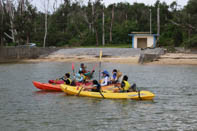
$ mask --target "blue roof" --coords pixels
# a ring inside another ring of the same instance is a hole
[[[158,34],[127,34],[130,36],[158,36]]]

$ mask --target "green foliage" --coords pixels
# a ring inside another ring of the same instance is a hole
[[[173,1],[169,6],[164,2],[162,3],[158,0],[157,0],[153,6],[149,6],[142,3],[135,3],[131,5],[128,3],[124,2],[109,5],[108,7],[104,7],[105,17],[105,38],[106,46],[127,47],[131,44],[131,38],[127,35],[133,32],[148,32],[150,28],[149,22],[150,14],[150,8],[152,11],[152,31],[155,35],[157,32],[157,8],[160,7],[160,13],[161,31],[158,43],[156,44],[159,46],[172,48],[177,46],[192,47],[196,47],[197,35],[197,0],[189,0],[187,5],[182,9],[177,8],[179,4]],[[95,45],[102,46],[102,18],[103,6],[101,0],[97,0],[94,2],[89,1],[87,5],[83,5],[78,1],[73,2],[70,0],[64,0],[63,4],[59,6],[56,10],[48,15],[48,30],[46,46],[97,46]],[[10,17],[10,13],[6,10],[7,4],[4,0],[1,8],[0,9],[0,41],[6,45],[15,45],[12,43],[17,42],[17,44],[33,43],[37,43],[38,46],[42,46],[45,32],[45,14],[37,11],[37,9],[27,1],[24,5],[24,9],[20,6],[13,6],[13,3],[11,4],[14,12],[14,18]],[[11,30],[15,30],[14,41],[5,35],[13,36]],[[110,42],[110,31],[112,25],[112,42]],[[114,9],[114,19],[112,19],[112,12]],[[14,23],[12,28],[11,22]]]
[[[184,44],[186,48],[197,47],[197,35],[195,35],[191,37],[192,38],[184,42]]]

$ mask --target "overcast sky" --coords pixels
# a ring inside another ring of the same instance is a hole
[[[113,3],[126,2],[130,2],[128,3],[133,4],[134,2],[141,3],[145,3],[147,5],[152,5],[157,1],[155,0],[103,0],[103,2],[104,2],[106,6]],[[179,6],[180,4],[181,8],[187,4],[188,0],[160,0],[161,2],[165,1],[169,6],[173,1],[176,1],[178,4]],[[38,10],[43,10],[43,4],[42,4],[44,0],[32,0],[32,3],[38,7]],[[50,0],[50,6],[52,7],[53,4],[51,3],[54,3],[55,0]],[[79,1],[83,1],[84,4],[87,3],[88,0],[77,0]],[[65,0],[56,0],[58,1],[58,5],[59,4]]]

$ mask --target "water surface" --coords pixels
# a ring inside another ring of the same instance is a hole
[[[59,63],[48,62],[44,63],[24,64],[1,64],[0,67],[0,124],[1,130],[10,131],[36,131],[34,130],[51,131],[73,130],[82,131],[131,131],[146,131],[151,130],[168,131],[175,130],[179,131],[186,130],[197,130],[197,66],[186,66],[136,65],[102,63],[102,69],[107,69],[110,73],[115,68],[128,75],[130,83],[135,82],[140,89],[148,90],[156,94],[154,101],[144,101],[122,100],[100,99],[83,97],[67,96],[63,93],[53,92],[45,92],[37,90],[32,84],[32,80],[46,82],[50,79],[54,79],[62,76],[67,72],[72,72],[71,63]],[[92,70],[95,63],[87,63],[88,69]],[[80,63],[75,63],[75,71],[77,71]],[[95,73],[95,78],[98,78],[98,67]]]

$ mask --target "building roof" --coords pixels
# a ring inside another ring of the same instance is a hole
[[[137,33],[127,34],[130,36],[158,36],[158,34],[149,34],[151,33],[146,34],[144,31],[143,33],[139,33],[138,35]]]
[[[152,34],[149,32],[131,32],[131,34]]]

